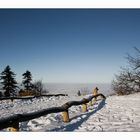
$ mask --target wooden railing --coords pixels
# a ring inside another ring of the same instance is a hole
[[[15,114],[11,116],[3,118],[0,119],[0,130],[5,128],[12,127],[11,131],[18,131],[19,129],[19,122],[22,122],[31,120],[45,115],[53,113],[57,113],[62,112],[63,117],[63,121],[65,122],[69,122],[70,121],[69,116],[69,114],[68,109],[73,106],[83,105],[82,106],[82,111],[85,112],[87,111],[87,103],[90,103],[88,104],[93,105],[95,102],[98,96],[99,97],[100,95],[101,99],[106,99],[106,97],[102,94],[96,94],[98,95],[93,95],[87,98],[85,98],[80,101],[70,101],[59,107],[54,107],[40,110],[35,112],[22,114]]]
[[[14,101],[12,100],[23,99],[25,100],[28,99],[26,100],[30,99],[44,97],[49,97],[56,96],[54,97],[61,96],[68,96],[68,94],[48,94],[46,95],[32,96],[22,96],[8,97],[1,97],[0,100],[10,100]]]

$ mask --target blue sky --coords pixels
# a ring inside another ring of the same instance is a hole
[[[69,9],[27,9],[10,9],[12,10],[4,9],[0,9],[0,71],[2,71],[6,65],[10,65],[12,69],[17,75],[16,77],[18,81],[21,81],[22,75],[26,70],[30,70],[32,72],[34,80],[42,79],[45,82],[69,82],[92,83],[107,83],[111,81],[116,73],[120,70],[120,66],[126,65],[125,54],[128,53],[133,54],[133,47],[135,46],[139,48],[140,44],[140,9]]]

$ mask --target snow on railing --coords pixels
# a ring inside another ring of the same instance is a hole
[[[68,109],[73,106],[83,105],[82,106],[82,112],[86,112],[87,110],[87,103],[89,103],[90,107],[92,104],[93,106],[96,101],[98,96],[102,97],[102,99],[106,99],[106,97],[102,94],[95,94],[95,93],[94,91],[94,95],[91,96],[87,98],[84,98],[80,101],[70,101],[59,107],[54,107],[45,109],[30,113],[19,114],[15,114],[11,116],[3,118],[0,119],[0,130],[5,128],[12,127],[11,130],[12,131],[19,131],[19,122],[22,122],[31,120],[45,115],[53,113],[57,113],[62,112],[63,117],[63,121],[66,122],[70,122]]]

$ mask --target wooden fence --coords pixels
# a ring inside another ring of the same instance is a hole
[[[4,129],[5,128],[12,127],[11,131],[19,131],[19,122],[22,122],[31,120],[45,115],[53,113],[57,113],[62,112],[63,117],[63,121],[65,122],[69,122],[70,121],[69,116],[69,114],[68,109],[73,106],[83,105],[82,106],[82,111],[85,112],[87,111],[87,103],[90,103],[88,104],[93,105],[95,102],[98,96],[99,97],[100,95],[101,99],[105,99],[106,97],[102,94],[96,94],[98,95],[93,95],[87,98],[85,98],[80,101],[70,101],[59,107],[54,107],[40,110],[35,112],[22,114],[15,114],[11,116],[3,118],[0,119],[0,130]]]
[[[48,94],[46,95],[32,96],[22,96],[8,97],[2,97],[1,96],[0,101],[3,100],[12,100],[12,101],[16,99],[17,100],[18,99],[22,99],[26,100],[36,98],[45,97],[49,97],[56,96],[54,97],[63,96],[68,96],[68,94]]]

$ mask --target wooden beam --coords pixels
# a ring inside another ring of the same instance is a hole
[[[41,110],[30,113],[19,114],[15,114],[11,116],[3,118],[0,119],[0,130],[8,127],[13,127],[16,121],[17,122],[21,122],[28,121],[33,119],[38,118],[45,115],[53,113],[63,112],[67,112],[68,109],[72,106],[76,106],[84,104],[86,104],[92,100],[93,98],[97,98],[99,96],[103,97],[105,99],[106,97],[102,94],[96,94],[98,95],[94,96],[93,95],[89,97],[86,100],[85,98],[80,101],[72,101],[68,102],[63,105],[59,107],[54,107]],[[67,117],[69,117],[68,115],[67,113]]]

